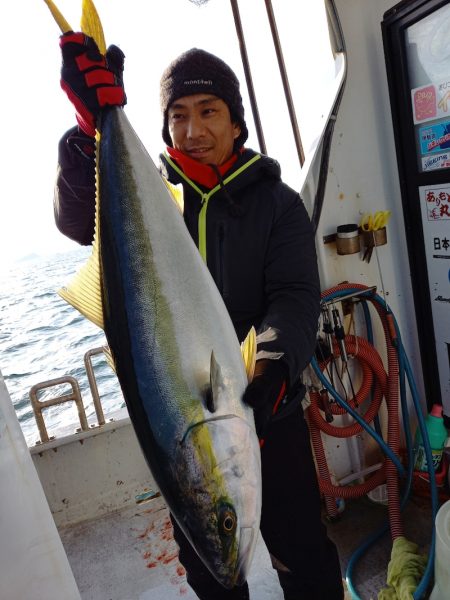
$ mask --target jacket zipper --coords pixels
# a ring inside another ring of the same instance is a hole
[[[198,246],[200,254],[206,265],[207,261],[206,232],[206,217],[208,205],[210,199],[213,194],[220,189],[220,186],[216,186],[215,188],[208,193],[202,193],[201,204],[201,209],[199,213],[198,222]]]
[[[224,247],[225,233],[224,222],[220,222],[218,230],[218,277],[217,286],[223,298],[225,294],[224,269]]]
[[[207,251],[206,228],[206,216],[208,204],[210,199],[214,193],[215,193],[222,188],[219,184],[207,193],[205,193],[191,180],[183,172],[167,153],[164,153],[165,158],[172,167],[201,197],[201,208],[198,219],[198,245],[199,251],[206,265],[207,262]],[[256,161],[261,159],[261,155],[257,154],[233,173],[224,179],[224,184],[226,184],[239,175]]]

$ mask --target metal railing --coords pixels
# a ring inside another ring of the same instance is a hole
[[[44,443],[54,439],[54,436],[49,437],[44,418],[43,411],[47,408],[69,402],[75,402],[78,414],[80,425],[76,432],[87,431],[90,429],[82,399],[79,385],[77,379],[71,376],[64,376],[35,384],[30,390],[29,394],[38,430],[40,435],[40,439],[37,444]],[[105,352],[105,347],[99,347],[87,351],[84,356],[84,363],[91,392],[94,406],[97,418],[98,426],[105,425],[105,419],[91,357]],[[71,392],[61,394],[45,400],[39,400],[39,394],[42,390],[62,385],[67,384],[71,386]]]
[[[98,424],[99,426],[105,424],[105,420],[100,398],[98,391],[98,388],[91,359],[95,355],[104,353],[104,347],[97,347],[86,352],[84,356],[84,362],[90,388],[97,417]]]
[[[82,431],[87,431],[89,427],[81,396],[80,390],[78,382],[74,377],[68,376],[61,377],[49,380],[33,385],[30,391],[30,398],[37,425],[41,437],[40,442],[42,443],[50,441],[42,412],[46,408],[68,402],[74,401],[76,405]],[[64,394],[45,400],[39,400],[38,395],[38,391],[62,384],[70,384],[72,388],[72,393]]]

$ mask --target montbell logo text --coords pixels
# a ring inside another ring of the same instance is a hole
[[[193,79],[189,80],[185,80],[184,83],[183,81],[184,85],[213,85],[213,81],[209,79],[210,80],[198,79]]]

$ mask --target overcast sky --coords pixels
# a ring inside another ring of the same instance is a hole
[[[57,143],[63,132],[75,123],[73,109],[59,86],[60,52],[58,43],[59,31],[43,0],[10,1],[4,11],[2,74],[2,93],[0,97],[0,112],[2,120],[2,201],[0,247],[0,268],[16,258],[32,253],[48,253],[77,247],[56,230],[53,219],[52,197],[57,159]],[[159,81],[161,73],[170,61],[186,49],[194,46],[206,49],[224,58],[236,72],[242,83],[244,79],[229,0],[212,0],[200,8],[187,0],[144,1],[140,0],[96,0],[95,4],[103,23],[107,44],[116,43],[125,53],[125,84],[128,100],[126,111],[133,126],[155,160],[163,148],[159,107]],[[284,139],[281,133],[288,130],[287,111],[283,101],[263,0],[246,0],[240,3],[255,78],[262,91],[259,98],[263,123],[272,121],[275,133],[267,152],[278,159],[280,150],[293,142]],[[305,8],[310,15],[313,6],[322,13],[321,3],[306,0],[294,2],[274,2],[280,32],[287,31],[283,42],[286,55],[300,63],[306,52],[306,68],[317,78],[321,72],[320,51],[324,37],[305,20]],[[57,0],[57,5],[74,30],[79,30],[81,0]],[[248,145],[258,149],[247,98],[243,92],[250,134]],[[298,95],[304,102],[310,94],[310,101],[316,104],[318,95],[312,83]]]

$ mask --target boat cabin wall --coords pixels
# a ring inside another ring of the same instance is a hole
[[[412,366],[424,411],[426,407],[406,239],[393,132],[381,28],[384,13],[394,5],[392,1],[362,2],[355,0],[335,0],[345,42],[347,67],[345,86],[335,125],[329,161],[325,196],[316,238],[322,289],[329,289],[343,281],[377,287],[377,292],[390,306],[398,322],[404,346]],[[387,227],[387,244],[375,249],[369,264],[363,260],[364,245],[356,254],[338,255],[335,241],[330,242],[340,225],[351,224],[359,225],[364,214],[385,210],[392,211]],[[312,213],[319,174],[316,164],[312,166],[303,186],[302,195],[308,209]],[[336,471],[343,473],[349,466],[348,450],[328,449]],[[374,346],[379,350],[384,347],[384,334],[374,318],[375,334]],[[361,323],[360,335],[365,335]],[[413,402],[408,398],[409,407]]]

